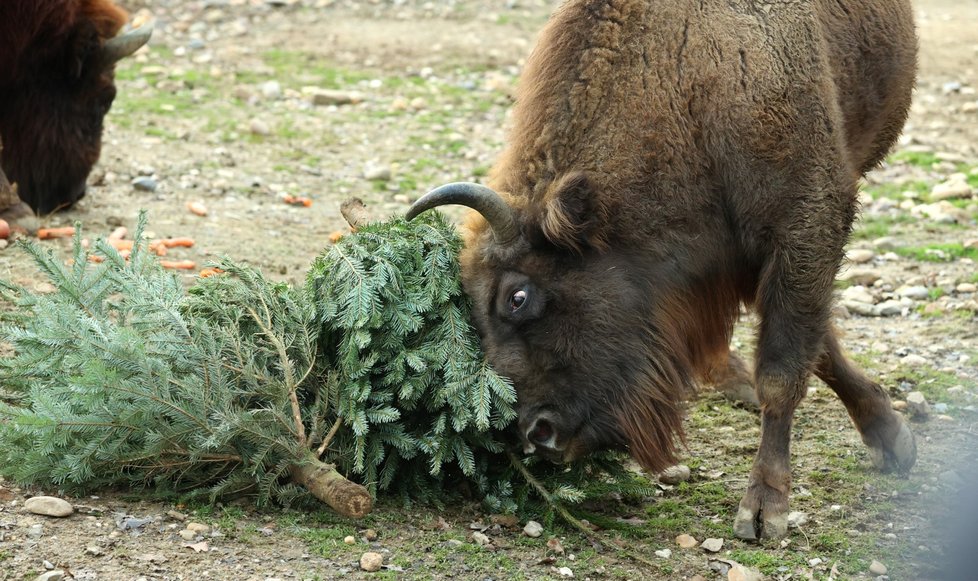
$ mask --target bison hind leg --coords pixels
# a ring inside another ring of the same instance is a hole
[[[727,351],[719,356],[706,375],[705,381],[710,384],[729,401],[742,405],[750,410],[758,410],[760,406],[751,371],[745,361],[734,351]]]
[[[815,368],[815,374],[827,384],[842,400],[864,443],[868,447],[873,464],[882,471],[894,471],[906,473],[916,462],[916,446],[913,434],[903,417],[893,410],[888,396],[879,385],[868,378],[844,355],[837,339],[833,333],[828,333],[824,342],[824,351]]]

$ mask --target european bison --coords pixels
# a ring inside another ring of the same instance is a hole
[[[857,208],[857,179],[881,161],[901,130],[907,114],[916,68],[916,39],[910,4],[905,0],[804,0],[788,2],[745,0],[570,0],[556,12],[524,69],[507,148],[489,176],[492,189],[473,184],[448,184],[416,201],[407,217],[444,203],[474,207],[462,260],[465,289],[474,301],[474,317],[491,364],[514,381],[518,394],[519,428],[526,449],[565,462],[604,447],[626,448],[646,469],[656,472],[675,462],[675,439],[682,435],[682,404],[699,380],[737,381],[745,368],[736,360],[728,362],[730,336],[742,303],[752,307],[760,317],[753,380],[761,406],[762,439],[733,528],[739,538],[784,536],[790,488],[789,442],[793,415],[812,371],[840,396],[878,467],[908,470],[917,458],[913,435],[882,389],[852,365],[830,328],[831,290]]]
[[[126,12],[108,0],[1,0],[0,5],[0,137],[4,146],[0,168],[18,186],[19,197],[35,211],[44,213],[69,206],[85,194],[87,177],[100,154],[103,119],[115,96],[114,63],[132,53],[149,40],[151,28],[145,27],[117,36],[128,18]]]

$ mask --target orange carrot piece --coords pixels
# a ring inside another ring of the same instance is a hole
[[[187,207],[190,212],[198,216],[205,216],[208,214],[208,210],[204,204],[200,202],[188,202]]]
[[[339,242],[347,233],[342,230],[338,230],[330,233],[328,237],[331,243],[335,244]]]
[[[195,243],[193,239],[188,237],[178,237],[174,238],[160,239],[153,242],[156,244],[167,248],[180,247],[193,247]]]
[[[312,205],[312,201],[309,197],[295,196],[287,194],[282,198],[285,203],[292,205],[300,205],[304,207],[309,207]]]
[[[116,250],[121,251],[131,251],[135,242],[130,240],[114,239],[109,238],[108,241]]]
[[[114,229],[107,239],[110,243],[115,240],[121,240],[125,238],[128,232],[127,227],[121,226]]]
[[[93,255],[89,255],[88,260],[91,262],[96,263],[100,263],[104,262],[104,257],[97,255],[91,254]]]
[[[192,270],[196,269],[196,263],[191,260],[172,261],[166,260],[161,260],[160,263],[164,268],[171,269],[188,270]]]
[[[75,234],[75,227],[56,227],[54,228],[39,228],[37,231],[37,237],[42,240],[47,239],[70,237]]]
[[[199,276],[201,278],[206,278],[224,273],[222,269],[214,267],[209,268],[205,268],[200,271]]]

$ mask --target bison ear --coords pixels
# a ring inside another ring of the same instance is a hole
[[[605,249],[608,243],[605,237],[608,212],[606,205],[598,196],[587,173],[575,172],[564,176],[552,184],[546,194],[543,214],[539,223],[544,235],[554,244],[581,252],[588,247],[599,249]]]
[[[70,40],[65,46],[65,72],[69,79],[74,80],[82,79],[88,68],[96,64],[96,58],[100,49],[101,42],[96,28],[89,22],[83,22],[74,32]]]

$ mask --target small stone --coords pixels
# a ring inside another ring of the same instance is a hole
[[[487,546],[491,544],[491,541],[489,537],[483,533],[477,531],[472,533],[472,538],[475,543],[480,546]]]
[[[906,401],[897,400],[891,402],[891,408],[895,411],[905,412],[908,408],[908,405]]]
[[[181,522],[185,521],[189,517],[185,514],[174,510],[171,510],[166,513],[169,517]]]
[[[871,305],[875,303],[875,299],[868,289],[860,285],[849,287],[842,291],[841,295],[841,299],[846,302],[852,301]]]
[[[927,365],[929,362],[925,357],[915,354],[909,354],[905,356],[899,361],[905,365],[913,367],[918,367]]]
[[[704,550],[709,552],[716,553],[720,551],[723,546],[723,539],[717,538],[706,538],[701,545]]]
[[[59,498],[48,496],[35,496],[27,500],[24,504],[24,508],[30,512],[36,514],[55,517],[65,517],[71,515],[74,510],[71,504],[64,500]]]
[[[813,567],[817,567],[819,565],[823,562],[821,558],[816,557],[809,560],[808,561],[809,566]]]
[[[351,545],[355,544],[356,540],[354,536],[350,535],[344,537],[344,543],[350,545]]]
[[[670,549],[666,548],[665,549],[657,550],[655,551],[655,555],[660,558],[667,559],[671,557],[672,552]]]
[[[147,176],[141,176],[132,180],[133,188],[139,191],[149,192],[153,192],[157,189],[158,185],[157,181],[151,177]]]
[[[926,418],[929,414],[929,406],[924,396],[921,392],[915,391],[909,393],[906,398],[909,414],[914,417],[921,419]]]
[[[929,288],[922,286],[904,286],[897,289],[895,292],[900,296],[915,300],[924,300],[929,298]]]
[[[690,478],[691,472],[689,467],[682,464],[678,464],[665,469],[658,476],[658,480],[664,484],[671,485],[676,485],[686,481]]]
[[[365,540],[369,542],[373,542],[377,540],[379,535],[376,530],[372,529],[366,529],[364,532],[364,536]]]
[[[675,541],[679,547],[684,549],[688,549],[696,547],[699,543],[693,536],[686,534],[681,534],[676,537]]]
[[[566,567],[559,567],[558,572],[561,577],[566,577],[571,578],[575,577],[573,572],[570,568]]]
[[[206,524],[191,522],[186,525],[186,529],[192,531],[196,533],[205,534],[211,532],[211,527]]]
[[[281,99],[282,93],[282,89],[280,83],[274,80],[270,80],[262,84],[260,88],[262,94],[266,99],[273,100]]]
[[[389,181],[392,176],[391,167],[377,164],[369,164],[364,167],[363,174],[365,179],[371,181]]]
[[[525,525],[523,531],[527,536],[532,538],[536,538],[540,537],[543,531],[543,527],[540,523],[531,520]]]
[[[967,181],[967,176],[962,173],[956,173],[949,176],[947,180],[935,186],[931,192],[931,199],[937,201],[951,199],[959,199],[972,197],[973,189]]]
[[[787,518],[789,528],[798,528],[808,523],[808,517],[806,513],[799,511],[793,511],[789,513]]]
[[[880,273],[873,270],[865,269],[845,268],[838,278],[842,281],[859,286],[867,287],[871,286],[878,281],[881,277]]]
[[[359,93],[350,91],[346,91],[323,89],[314,89],[309,91],[312,104],[317,106],[332,105],[346,105],[359,103],[363,101],[363,96]]]
[[[559,539],[555,538],[552,538],[547,541],[547,548],[554,553],[558,555],[563,555],[565,551]]]
[[[874,310],[879,316],[898,316],[903,314],[904,309],[908,309],[914,305],[911,299],[895,300],[890,299],[877,304]],[[902,301],[910,302],[908,304]]]
[[[184,529],[180,531],[179,530],[178,535],[183,539],[189,541],[193,540],[197,537],[197,533],[191,530]]]
[[[973,293],[978,292],[978,285],[970,283],[959,283],[955,288],[956,293]]]
[[[886,566],[877,560],[873,560],[870,565],[869,570],[872,574],[877,575],[886,575],[888,570]]]
[[[380,553],[372,552],[365,552],[360,559],[360,568],[365,571],[370,572],[375,572],[381,569],[383,562],[383,557]]]
[[[90,546],[85,549],[86,553],[87,553],[94,556],[98,556],[102,555],[102,551],[103,552],[101,548],[97,546]]]
[[[857,264],[861,264],[869,262],[875,257],[875,252],[868,249],[851,249],[846,254],[847,261]]]
[[[896,249],[901,246],[900,242],[897,238],[890,236],[885,236],[874,239],[872,243],[875,249],[886,251],[891,251]]]
[[[943,414],[947,413],[949,408],[948,404],[941,402],[933,404],[933,410],[939,414]]]
[[[38,539],[43,536],[44,530],[43,525],[39,524],[34,524],[29,527],[27,533],[27,537],[34,539]]]
[[[271,130],[268,124],[261,120],[257,119],[252,119],[249,126],[249,129],[252,134],[262,136],[267,136],[271,134]]]
[[[61,581],[65,578],[65,574],[63,570],[53,570],[42,574],[36,577],[34,581]]]

